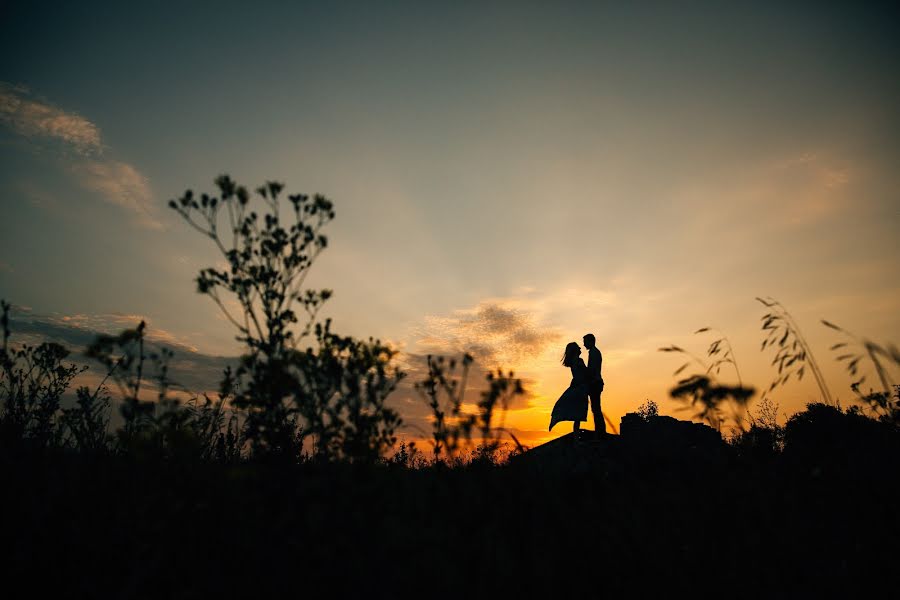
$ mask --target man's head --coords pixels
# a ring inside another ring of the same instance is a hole
[[[595,347],[596,340],[594,335],[588,332],[583,338],[584,345],[588,349]]]

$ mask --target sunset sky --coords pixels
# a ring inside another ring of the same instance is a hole
[[[309,284],[336,292],[325,311],[341,334],[387,339],[402,349],[409,365],[424,354],[472,351],[485,367],[510,367],[527,380],[531,394],[506,421],[530,443],[568,432],[567,423],[546,434],[550,409],[570,380],[559,360],[565,344],[593,331],[604,354],[604,408],[614,422],[649,398],[666,414],[687,418],[668,397],[680,359],[657,349],[674,343],[702,356],[713,337],[692,332],[709,325],[729,336],[745,383],[766,388],[774,375],[761,344],[759,295],[777,298],[793,313],[821,364],[834,397],[851,402],[850,378],[828,348],[842,337],[819,322],[824,318],[883,345],[900,343],[900,53],[896,15],[858,3],[640,3],[357,3],[80,3],[3,2],[0,16],[0,296],[14,303],[25,331],[78,343],[94,331],[116,331],[146,318],[155,336],[197,360],[215,388],[213,357],[237,355],[234,332],[192,282],[198,270],[218,261],[211,246],[164,205],[188,188],[212,193],[214,177],[226,172],[250,188],[272,178],[286,183],[289,192],[323,193],[335,202],[337,217],[328,230],[329,247],[315,267]],[[774,398],[788,416],[819,396],[809,377],[780,389]],[[410,424],[423,425],[424,411],[398,396]]]

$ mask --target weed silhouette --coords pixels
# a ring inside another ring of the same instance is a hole
[[[61,398],[73,380],[85,368],[63,362],[69,355],[69,351],[58,343],[46,342],[35,347],[24,344],[15,348],[10,344],[9,313],[12,306],[5,301],[0,301],[0,324],[2,328],[3,342],[0,353],[0,441],[7,447],[22,444],[38,448],[59,447],[65,438],[65,429],[60,420]],[[93,423],[96,407],[91,403],[80,404],[89,410],[90,414],[77,415],[78,409],[71,410],[69,420],[74,424],[80,422]]]
[[[513,372],[504,373],[501,369],[486,374],[487,389],[483,391],[473,410],[467,412],[465,406],[466,388],[474,359],[468,354],[464,354],[460,362],[453,358],[426,356],[427,374],[422,380],[415,383],[415,388],[431,411],[432,423],[431,441],[434,461],[439,462],[453,458],[464,444],[470,442],[476,433],[481,437],[473,456],[491,462],[500,445],[500,436],[505,432],[512,438],[519,452],[526,450],[516,437],[505,428],[505,417],[509,404],[514,397],[526,394],[521,380],[515,378]],[[494,419],[499,411],[500,425],[494,425]]]
[[[760,350],[778,347],[771,364],[777,367],[777,375],[763,393],[763,399],[778,387],[783,386],[795,375],[798,381],[802,379],[808,366],[814,377],[826,404],[833,404],[832,396],[812,351],[794,318],[779,302],[771,298],[764,299],[757,296],[756,300],[770,310],[761,317],[762,329],[766,334]]]
[[[702,371],[679,380],[670,391],[670,396],[683,404],[682,409],[690,409],[694,411],[693,417],[702,419],[719,432],[728,420],[740,425],[747,406],[755,393],[755,388],[743,386],[731,343],[725,335],[721,335],[710,344],[707,353],[708,362],[676,344],[657,349],[662,352],[683,354],[691,359],[675,370],[673,376],[679,375],[691,366],[696,365]],[[731,364],[738,379],[738,385],[729,385],[719,382],[717,378],[721,371],[722,365]],[[714,331],[709,327],[704,327],[694,331],[695,335]]]
[[[900,350],[892,344],[885,347],[865,338],[861,338],[827,320],[821,320],[823,325],[842,334],[849,341],[839,342],[831,346],[830,350],[839,352],[835,359],[844,364],[850,376],[856,380],[849,385],[860,402],[879,418],[897,423],[900,422],[900,386],[895,384],[885,363],[900,367]],[[860,363],[867,358],[874,369],[881,387],[879,391],[872,389],[867,394],[860,392],[860,387],[868,378],[864,375],[860,375]]]
[[[255,457],[291,461],[300,460],[306,440],[311,440],[313,455],[318,459],[375,460],[381,458],[396,441],[394,432],[402,422],[397,412],[386,406],[385,400],[405,375],[391,363],[397,352],[377,340],[361,341],[331,333],[330,322],[317,323],[316,318],[323,304],[331,297],[331,290],[309,290],[303,286],[310,269],[328,243],[322,229],[336,216],[331,201],[321,195],[289,194],[288,218],[283,225],[281,202],[282,184],[271,181],[256,189],[256,200],[262,204],[264,213],[253,211],[251,194],[225,174],[216,179],[219,196],[201,195],[198,202],[191,190],[168,204],[192,227],[210,239],[228,263],[229,269],[204,268],[197,278],[197,291],[210,297],[236,329],[246,349],[236,370],[227,374],[224,386],[233,397],[232,404],[245,413],[244,434]],[[227,309],[224,293],[237,301],[241,314],[233,314]],[[311,334],[317,347],[299,348]]]

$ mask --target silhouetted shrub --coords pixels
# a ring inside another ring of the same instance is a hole
[[[377,340],[362,341],[330,333],[329,319],[324,325],[316,324],[315,333],[319,348],[294,356],[292,368],[297,370],[298,393],[296,398],[298,410],[305,426],[301,435],[312,435],[315,442],[315,455],[319,457],[374,462],[384,456],[396,441],[395,432],[401,421],[399,414],[384,403],[405,375],[392,362],[397,352]]]
[[[659,415],[658,406],[656,402],[648,399],[647,401],[638,408],[637,413],[643,421],[649,421],[653,418]]]
[[[86,453],[95,454],[108,451],[111,444],[111,437],[109,433],[110,413],[111,403],[109,393],[102,383],[93,393],[85,386],[80,386],[76,391],[76,404],[73,408],[62,409],[62,421],[66,434],[65,445]]]
[[[897,458],[900,447],[900,431],[893,424],[869,418],[854,406],[845,411],[838,406],[832,406],[821,403],[807,404],[806,410],[792,415],[785,426],[784,452],[794,459],[819,468],[828,465],[839,465],[852,469],[881,468],[885,463],[890,464]]]
[[[226,406],[227,392],[222,392],[218,398],[192,396],[185,404],[171,393],[174,385],[169,376],[169,363],[174,355],[170,349],[149,344],[146,339],[146,323],[142,321],[133,329],[124,330],[119,335],[98,335],[87,349],[87,355],[107,368],[107,376],[93,396],[85,389],[79,391],[80,413],[71,415],[70,420],[79,427],[90,424],[94,433],[79,433],[79,437],[88,439],[93,444],[100,444],[95,429],[99,426],[96,403],[108,405],[104,384],[110,378],[118,387],[123,425],[116,433],[114,448],[117,452],[135,457],[207,461],[214,460],[230,462],[239,458],[245,441],[239,424],[240,416]],[[156,399],[141,399],[147,395]]]
[[[15,348],[10,345],[9,312],[12,305],[0,300],[0,327],[2,327],[3,343],[0,349],[0,443],[7,445],[19,445],[24,443],[31,447],[45,448],[62,446],[65,436],[65,430],[61,418],[61,398],[73,380],[84,368],[64,363],[70,352],[59,344],[46,342],[35,347],[25,344]]]
[[[291,194],[288,220],[282,224],[280,196],[284,185],[270,181],[256,190],[256,201],[262,203],[264,213],[253,211],[251,193],[225,175],[216,179],[219,196],[200,195],[199,201],[190,190],[169,204],[191,226],[210,239],[226,261],[228,269],[206,268],[197,276],[198,291],[209,296],[237,330],[245,351],[235,372],[227,374],[223,387],[233,396],[233,405],[245,413],[244,432],[253,456],[290,461],[299,461],[306,441],[310,440],[315,458],[373,461],[382,457],[395,442],[394,432],[401,423],[399,415],[384,403],[404,375],[391,363],[396,352],[377,340],[361,341],[331,333],[329,322],[322,326],[315,318],[332,291],[304,289],[304,281],[315,260],[328,244],[322,229],[335,217],[332,203],[322,195]],[[223,294],[229,295],[240,308],[240,315],[227,310]],[[313,332],[315,345],[304,350],[298,347]],[[228,220],[221,224],[223,212]],[[305,314],[302,324],[298,312]]]
[[[505,413],[513,397],[525,394],[521,380],[515,378],[513,372],[505,373],[501,370],[486,373],[487,389],[481,392],[480,398],[472,410],[466,410],[465,402],[469,372],[474,361],[471,355],[465,354],[460,362],[442,357],[427,356],[427,374],[424,379],[415,383],[415,388],[432,412],[432,447],[434,460],[438,462],[453,459],[460,460],[458,453],[462,444],[471,442],[475,435],[480,436],[474,451],[483,459],[493,463],[502,433],[509,433],[519,451],[524,451],[523,447],[511,432],[505,430]],[[498,411],[502,417],[497,426],[493,421]],[[458,375],[456,371],[458,364],[462,367]]]

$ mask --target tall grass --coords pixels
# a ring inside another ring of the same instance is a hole
[[[887,366],[892,364],[895,368],[900,366],[900,350],[893,344],[883,346],[868,339],[862,338],[831,322],[823,319],[821,323],[830,329],[841,333],[847,341],[835,343],[830,349],[835,352],[839,352],[835,359],[844,365],[848,373],[854,380],[850,386],[860,401],[880,417],[900,421],[900,386],[896,385]],[[880,391],[870,388],[869,393],[864,393],[859,389],[867,380],[867,376],[861,374],[861,362],[867,359],[871,363],[881,387]]]
[[[799,326],[793,317],[781,303],[771,298],[762,299],[758,297],[755,299],[770,311],[761,317],[761,328],[766,334],[761,346],[761,351],[778,348],[770,365],[777,367],[777,372],[775,377],[763,393],[763,398],[778,388],[788,383],[792,376],[796,376],[797,380],[802,380],[808,367],[815,379],[825,404],[834,406],[831,393],[816,359]]]
[[[686,356],[690,359],[675,370],[672,376],[677,376],[693,365],[700,371],[680,379],[670,391],[670,397],[685,405],[681,408],[694,410],[693,417],[703,420],[719,432],[729,420],[739,426],[742,422],[744,412],[755,391],[752,387],[745,387],[741,378],[734,351],[730,341],[725,335],[710,327],[703,327],[694,332],[694,335],[716,332],[718,335],[709,345],[706,351],[706,360],[675,344],[660,348],[660,352],[675,353]],[[724,365],[731,365],[738,380],[738,385],[729,385],[718,380]]]

